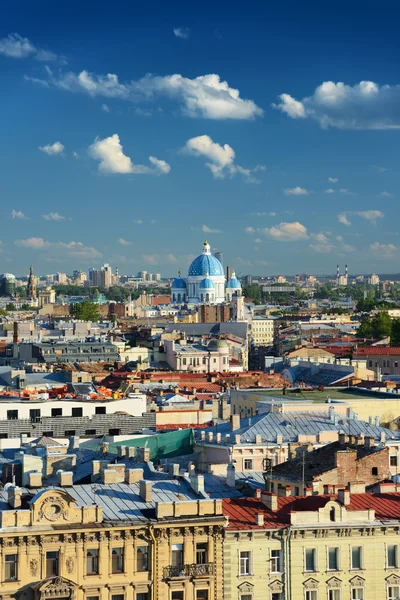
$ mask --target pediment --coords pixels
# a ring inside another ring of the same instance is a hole
[[[399,586],[400,584],[400,577],[395,574],[390,574],[386,579],[387,584],[391,585],[395,585]]]
[[[86,506],[78,506],[77,502],[67,491],[60,489],[45,489],[36,494],[30,501],[31,521],[31,525],[48,523],[46,524],[87,523],[97,523],[102,521],[102,508],[95,504],[91,504]]]
[[[318,581],[312,578],[310,578],[304,582],[303,581],[303,585],[306,590],[314,590],[318,589]]]
[[[253,592],[254,586],[254,585],[247,581],[245,581],[238,586],[240,593],[245,594],[250,594]]]
[[[350,581],[351,586],[356,587],[363,587],[365,584],[365,579],[359,576],[354,576]]]
[[[277,579],[276,579],[269,584],[269,586],[271,593],[282,593],[284,588],[283,582]]]
[[[36,592],[36,597],[42,600],[53,598],[61,598],[75,600],[77,587],[73,582],[61,577],[54,577],[41,582],[34,588]]]
[[[327,582],[327,584],[328,588],[333,589],[340,588],[342,584],[342,581],[336,577],[331,577]]]

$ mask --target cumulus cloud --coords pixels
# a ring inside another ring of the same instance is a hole
[[[286,188],[284,191],[285,195],[308,195],[309,193],[307,189],[296,186],[297,187],[290,188]]]
[[[211,137],[207,135],[203,135],[189,139],[183,149],[186,152],[192,155],[205,157],[210,161],[205,163],[206,167],[210,169],[214,177],[221,179],[227,177],[232,177],[237,174],[241,174],[247,183],[259,183],[259,180],[254,177],[254,173],[265,170],[265,167],[258,165],[252,169],[247,169],[235,163],[235,152],[232,147],[227,144],[221,145],[213,141]]]
[[[159,256],[158,254],[152,255],[144,254],[143,253],[142,258],[147,264],[154,265],[158,264],[159,260]]]
[[[337,178],[332,177],[328,177],[328,181],[331,183],[335,183],[334,184],[338,183],[339,179]]]
[[[44,146],[39,146],[38,149],[43,152],[51,156],[52,155],[61,155],[65,148],[63,144],[61,142],[57,141],[52,144],[48,144]]]
[[[218,229],[214,229],[209,227],[206,225],[202,225],[202,231],[205,233],[222,233],[222,231]]]
[[[292,118],[309,118],[317,120],[322,128],[333,127],[343,129],[396,129],[400,127],[400,85],[380,85],[371,81],[361,81],[353,86],[340,82],[326,81],[317,87],[311,96],[305,97],[300,102],[287,93],[279,95],[280,103],[272,105]]]
[[[143,225],[143,220],[139,219],[135,219],[137,220],[133,220],[133,223],[141,225],[142,223]]]
[[[331,188],[329,188],[325,190],[326,195],[327,194],[331,194],[335,193],[335,190]]]
[[[356,249],[349,245],[344,243],[342,236],[336,236],[334,241],[331,236],[331,232],[321,232],[319,233],[310,234],[313,241],[309,246],[314,252],[321,253],[330,253],[335,252],[341,254],[346,254],[354,251]]]
[[[307,239],[309,236],[307,232],[307,228],[299,222],[283,222],[278,225],[270,228],[266,228],[263,230],[266,235],[278,241],[286,242],[290,242],[302,240]]]
[[[194,118],[223,119],[232,119],[247,120],[262,116],[263,112],[252,100],[243,99],[238,90],[229,86],[228,82],[222,80],[218,74],[212,74],[202,75],[192,79],[178,74],[163,76],[148,74],[140,79],[121,83],[116,74],[97,75],[84,70],[79,73],[68,72],[55,75],[51,74],[45,81],[50,85],[66,91],[85,93],[93,97],[116,98],[137,103],[144,102],[148,104],[158,97],[166,97],[179,103],[182,111],[185,115]]]
[[[26,248],[35,249],[43,249],[47,248],[51,245],[50,242],[46,241],[42,238],[34,237],[30,237],[32,238],[24,239],[19,239],[15,240],[14,244],[17,246]]]
[[[107,104],[103,103],[101,107],[102,111],[108,113],[112,112],[111,111],[110,107]]]
[[[392,193],[385,191],[384,191],[379,194],[380,197],[392,197],[393,195]]]
[[[97,138],[88,150],[90,156],[94,159],[100,161],[99,167],[99,171],[105,174],[151,174],[156,175],[167,174],[170,170],[170,166],[164,161],[151,156],[148,158],[153,167],[133,163],[130,157],[125,155],[118,134],[113,135],[103,139]]]
[[[132,245],[132,242],[124,239],[125,238],[119,238],[118,241],[119,244],[125,246],[127,246]]]
[[[189,39],[191,34],[191,30],[189,28],[185,27],[178,27],[173,29],[174,36],[186,40]]]
[[[370,244],[370,249],[373,254],[376,258],[383,259],[390,259],[394,258],[397,254],[397,247],[392,244],[382,244],[378,242]]]
[[[11,212],[12,219],[28,220],[29,218],[21,210],[17,210],[13,209]]]
[[[13,33],[4,38],[0,38],[0,54],[9,58],[20,59],[30,58],[31,57],[43,62],[59,61],[65,65],[66,60],[62,57],[59,57],[53,52],[39,48],[32,43],[29,39],[23,37],[17,33]]]
[[[42,215],[43,219],[49,221],[63,221],[67,218],[57,212],[50,212],[50,213]]]
[[[379,210],[367,210],[363,211],[350,211],[338,215],[338,221],[343,224],[347,226],[351,226],[352,222],[351,220],[351,216],[357,216],[370,222],[370,223],[375,225],[378,219],[384,218],[384,213]]]

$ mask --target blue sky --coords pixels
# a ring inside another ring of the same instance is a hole
[[[125,274],[145,269],[172,276],[180,267],[185,272],[192,257],[199,253],[204,237],[240,273],[268,274],[305,272],[334,273],[337,263],[349,264],[350,272],[398,272],[399,252],[398,157],[400,118],[398,7],[397,2],[336,2],[330,6],[316,2],[286,2],[279,6],[263,2],[152,3],[147,9],[131,2],[17,1],[2,3],[0,26],[0,95],[2,133],[0,137],[2,234],[0,259],[3,271],[25,274],[31,261],[38,273],[67,272],[108,262]]]

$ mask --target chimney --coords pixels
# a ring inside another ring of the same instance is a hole
[[[20,508],[22,504],[22,492],[21,488],[17,487],[10,487],[7,491],[8,501],[9,505],[13,508],[16,509]]]
[[[375,445],[375,440],[374,436],[365,436],[364,442],[365,444],[365,448],[373,448]]]
[[[103,442],[100,446],[100,452],[103,454],[107,454],[109,451],[109,443],[107,442]]]
[[[137,457],[139,461],[144,462],[149,462],[150,460],[150,449],[145,447],[138,447],[137,450]]]
[[[227,271],[226,271],[227,273],[226,278],[227,276],[227,281],[229,281],[231,277],[231,270],[230,266],[227,266]]]
[[[306,489],[305,487],[304,494],[306,497],[311,496],[313,495],[313,491],[312,487],[307,487]]]
[[[379,416],[376,416],[374,417],[375,427],[379,427],[380,425],[380,420]]]
[[[346,444],[346,434],[342,432],[340,432],[339,435],[339,443],[342,447],[343,446]]]
[[[365,487],[365,482],[357,481],[350,481],[348,484],[348,489],[349,487],[350,494],[361,494],[366,492]]]
[[[192,488],[195,493],[199,494],[204,491],[204,475],[195,474],[191,474],[190,477],[190,484]]]
[[[79,448],[79,443],[80,439],[79,436],[71,436],[69,439],[68,453],[69,451],[75,450]]]
[[[333,406],[330,406],[329,409],[329,418],[331,422],[334,422],[335,420],[335,410]]]
[[[226,483],[229,487],[234,488],[235,488],[235,484],[236,480],[235,475],[235,468],[234,466],[231,462],[227,467]]]
[[[234,414],[230,416],[230,421],[231,431],[234,431],[240,428],[240,415],[236,414]]]
[[[267,492],[262,492],[261,498],[263,503],[269,510],[274,511],[274,512],[278,510],[278,499],[276,494],[275,493]]]
[[[255,521],[256,525],[260,526],[264,526],[264,514],[262,513],[257,513],[255,516]]]
[[[170,476],[179,476],[180,470],[180,465],[176,463],[172,464],[169,464],[168,467],[168,472]]]
[[[338,492],[337,496],[338,500],[342,505],[346,506],[350,504],[350,492],[349,488],[345,488],[343,489],[339,489]]]
[[[141,480],[139,483],[139,494],[143,501],[147,503],[152,501],[152,483],[151,481]]]
[[[28,475],[28,487],[33,488],[38,488],[42,487],[42,473],[40,472],[34,471],[36,472],[30,472]]]
[[[73,472],[71,471],[63,471],[61,470],[57,472],[58,480],[58,485],[61,487],[69,487],[73,486]]]
[[[143,479],[143,469],[142,469],[136,468],[138,469],[129,469],[125,470],[125,482],[129,484],[139,483],[138,482]]]
[[[255,437],[255,441],[257,445],[261,445],[262,443],[262,438],[260,434],[257,434]]]
[[[258,487],[255,491],[255,493],[254,497],[257,499],[261,499],[262,490],[259,488]]]

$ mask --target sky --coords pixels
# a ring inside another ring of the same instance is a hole
[[[136,2],[3,0],[0,9],[0,98],[1,120],[0,151],[1,270],[25,276],[31,263],[39,274],[85,270],[108,262],[122,274],[132,274],[143,269],[170,277],[180,269],[185,274],[192,259],[199,253],[205,238],[239,274],[335,273],[336,264],[349,265],[349,273],[397,273],[400,254],[399,220],[400,50],[397,25],[400,9],[397,1],[272,2],[153,2],[143,6]]]

